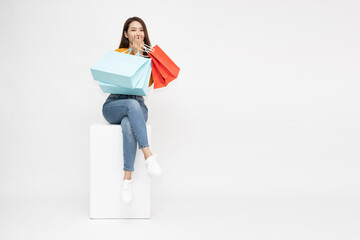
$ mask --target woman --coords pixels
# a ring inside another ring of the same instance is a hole
[[[160,176],[162,172],[156,160],[156,154],[154,155],[150,152],[147,135],[146,124],[148,117],[148,109],[144,102],[143,96],[136,95],[110,94],[104,103],[102,111],[105,119],[111,124],[121,124],[123,137],[124,177],[122,187],[122,199],[124,203],[130,203],[132,199],[132,182],[131,175],[134,170],[134,165],[137,143],[144,154],[146,170],[150,176]],[[122,38],[118,49],[114,50],[121,52],[132,48],[130,54],[135,55],[139,51],[140,56],[145,57],[149,57],[146,52],[142,52],[144,43],[151,46],[145,23],[143,20],[137,17],[132,17],[125,22],[122,34]],[[152,76],[149,83],[149,87],[153,84]]]

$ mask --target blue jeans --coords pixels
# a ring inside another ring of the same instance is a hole
[[[148,117],[148,109],[144,102],[143,96],[135,95],[114,94],[110,94],[103,105],[102,112],[105,119],[111,124],[121,124],[123,137],[123,150],[124,164],[123,171],[134,171],[134,165],[137,148],[137,142],[139,145],[139,149],[149,146],[148,142],[146,124]]]

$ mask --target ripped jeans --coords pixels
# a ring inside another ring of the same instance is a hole
[[[123,171],[134,171],[134,165],[137,148],[137,142],[139,145],[139,149],[149,146],[148,142],[146,124],[148,117],[148,109],[144,102],[143,96],[135,95],[114,94],[110,94],[103,105],[102,112],[105,120],[111,124],[121,124],[123,137],[123,150],[124,164]]]

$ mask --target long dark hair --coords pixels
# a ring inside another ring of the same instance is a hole
[[[121,41],[119,45],[119,48],[129,48],[130,44],[129,39],[125,37],[125,36],[124,32],[128,32],[129,26],[133,21],[137,21],[142,25],[144,32],[144,43],[150,46],[151,46],[151,44],[147,30],[145,22],[140,18],[138,17],[133,17],[128,19],[127,19],[125,23],[123,28]],[[144,57],[145,55],[147,56],[149,55],[145,52],[143,52]]]

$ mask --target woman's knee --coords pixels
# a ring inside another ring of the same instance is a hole
[[[140,104],[137,100],[133,99],[132,98],[129,102],[128,107],[130,111],[130,109],[135,110],[141,110],[141,108]]]
[[[120,122],[117,117],[112,108],[108,106],[104,107],[103,106],[102,112],[104,119],[111,124],[116,124],[120,123]]]

